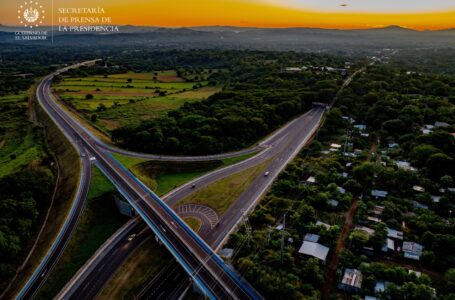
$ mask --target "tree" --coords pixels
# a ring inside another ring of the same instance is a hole
[[[97,120],[97,115],[96,114],[92,114],[90,119],[91,119],[92,122],[96,122]]]
[[[90,100],[94,98],[93,94],[88,94],[84,97],[88,100]]]
[[[133,80],[130,78],[128,78],[127,81],[128,83],[132,83]]]

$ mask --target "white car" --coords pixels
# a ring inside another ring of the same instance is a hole
[[[269,176],[270,172],[268,171],[267,170],[264,174],[264,178],[265,177]]]
[[[138,235],[136,234],[133,234],[129,235],[129,236],[127,240],[129,242],[130,242]]]

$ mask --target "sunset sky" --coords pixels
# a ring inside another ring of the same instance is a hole
[[[226,25],[252,27],[304,27],[343,28],[371,28],[395,25],[417,29],[438,29],[455,27],[455,1],[451,0],[127,0],[54,0],[54,23],[56,23],[56,10],[60,7],[104,7],[107,16],[111,16],[114,24],[121,24],[180,27],[185,26]],[[1,0],[0,9],[0,23],[8,25],[18,25],[18,7],[24,0]],[[52,8],[51,0],[34,0],[43,5],[46,11],[46,23],[50,25]]]

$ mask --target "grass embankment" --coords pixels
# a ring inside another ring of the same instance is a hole
[[[121,268],[117,271],[101,293],[98,299],[102,300],[121,299],[134,299],[140,292],[143,287],[147,285],[150,281],[164,266],[170,262],[171,256],[167,251],[163,251],[163,246],[159,246],[152,237],[146,240],[142,245],[138,247],[128,259],[124,263]]]
[[[28,263],[20,273],[11,289],[11,293],[18,291],[33,272],[44,257],[63,224],[71,206],[74,195],[77,189],[80,169],[80,165],[77,152],[67,140],[66,138],[42,109],[39,105],[35,103],[34,107],[37,119],[44,129],[46,143],[44,145],[53,156],[59,167],[60,171],[58,185],[53,205],[51,209],[48,221],[35,250]],[[28,134],[22,141],[12,139],[16,146],[15,150],[9,149],[13,153],[22,153],[16,155],[23,163],[29,159],[34,159],[38,153],[36,143],[31,142],[31,138]],[[27,128],[25,126],[17,129],[17,133]],[[39,132],[38,128],[27,132]],[[5,168],[12,170],[11,165]]]
[[[216,210],[219,215],[223,215],[233,202],[245,191],[255,178],[262,175],[270,161],[266,161],[258,165],[243,171],[239,172],[217,181],[214,183],[192,194],[178,203],[179,206],[181,204],[196,203],[207,205]]]
[[[197,162],[174,162],[148,161],[144,159],[124,156],[119,154],[114,154],[115,158],[128,169],[145,184],[158,195],[161,196],[167,193],[173,189],[202,175],[217,168],[219,168],[234,164],[249,158],[256,154],[254,153],[217,161]]]
[[[112,130],[126,125],[133,124],[161,116],[171,110],[178,108],[186,102],[202,100],[219,91],[220,87],[207,86],[207,81],[184,82],[182,78],[178,77],[174,70],[151,73],[130,73],[110,75],[106,77],[100,75],[80,78],[65,77],[62,81],[54,85],[55,89],[63,100],[78,111],[84,119],[102,131],[108,133]],[[86,98],[89,93],[92,97]]]
[[[198,231],[202,225],[202,221],[200,219],[192,217],[185,217],[187,218],[183,218],[183,219],[188,226],[194,230],[192,231]]]
[[[127,221],[128,218],[120,214],[115,204],[114,195],[114,187],[106,177],[96,168],[94,168],[92,180],[86,206],[73,236],[58,263],[37,296],[37,299],[50,299],[56,296],[63,287],[79,269],[108,238]]]

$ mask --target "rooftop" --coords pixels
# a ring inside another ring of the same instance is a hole
[[[360,288],[361,288],[363,277],[361,271],[354,269],[346,268],[348,269],[345,269],[341,283],[346,285],[355,287]]]
[[[299,253],[315,257],[323,261],[325,261],[328,253],[329,252],[329,248],[318,243],[309,241],[304,241],[301,246],[299,250]]]

